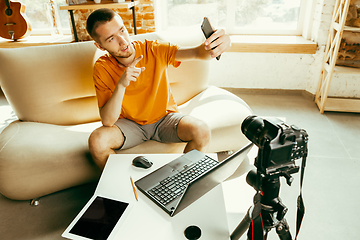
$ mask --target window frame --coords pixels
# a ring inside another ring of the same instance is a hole
[[[36,36],[50,36],[52,31],[51,27],[36,28],[32,25],[31,35]],[[71,32],[70,25],[69,23],[69,27],[65,27],[63,25],[61,29],[63,34],[64,35],[71,35]],[[26,13],[28,12],[26,12],[28,8],[27,4],[20,0],[21,3],[25,5],[25,14],[31,26],[31,18]],[[66,2],[66,0],[63,0],[63,4],[59,5],[61,4],[57,4],[59,15],[61,14],[59,13],[63,11],[58,8],[62,5],[68,4]],[[43,0],[43,4],[48,1],[49,0]],[[69,17],[69,21],[70,23],[70,19]]]
[[[250,35],[289,36],[303,36],[307,38],[312,25],[312,20],[313,12],[315,4],[313,0],[301,0],[300,7],[298,26],[296,30],[268,30],[264,29],[262,30],[240,29],[236,29],[234,24],[235,22],[235,0],[227,0],[227,17],[226,24],[225,28],[226,32],[232,35]],[[161,0],[155,0],[155,26],[158,31],[169,29],[166,21],[168,13],[167,6],[167,1]]]

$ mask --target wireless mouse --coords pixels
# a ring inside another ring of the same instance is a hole
[[[132,166],[133,164],[134,166],[146,169],[151,167],[153,164],[152,162],[143,156],[139,156],[135,158],[134,158],[132,162]]]

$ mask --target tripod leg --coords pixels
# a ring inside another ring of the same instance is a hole
[[[280,240],[292,240],[292,238],[291,234],[289,230],[289,227],[285,218],[283,218],[276,227],[276,232],[278,235]]]
[[[248,231],[251,222],[251,218],[250,217],[249,212],[252,207],[247,211],[247,214],[245,216],[233,232],[230,237],[231,240],[236,240],[240,239],[240,237],[244,234],[247,229]]]

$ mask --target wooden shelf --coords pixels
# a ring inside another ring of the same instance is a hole
[[[345,31],[360,32],[360,28],[356,27],[344,26],[343,29]],[[333,28],[337,31],[341,31],[341,25],[338,23],[334,22],[333,24]]]
[[[336,64],[337,66],[346,67],[360,69],[360,60],[345,60],[337,59]]]
[[[334,73],[351,74],[360,74],[360,68],[356,68],[341,66],[335,66],[334,71]]]
[[[344,26],[344,31],[345,31],[360,32],[360,28],[354,27]]]
[[[298,36],[265,36],[243,35],[232,35],[231,38],[232,43],[229,52],[235,52],[270,53],[282,53],[305,54],[316,54],[317,44],[311,41],[307,40],[302,37]]]
[[[360,68],[349,67],[343,66],[335,66],[334,69],[331,69],[331,68],[327,62],[324,66],[324,68],[326,71],[327,72],[333,71],[333,73],[344,74],[360,74]]]
[[[360,99],[340,98],[328,97],[327,100],[326,105],[324,110],[327,111],[347,112],[360,112]]]
[[[135,6],[138,5],[139,1],[128,1],[117,3],[116,3],[111,0],[102,0],[100,4],[99,2],[98,4],[93,1],[87,1],[87,3],[82,4],[68,5],[64,6],[60,6],[60,10],[68,10],[70,14],[71,23],[74,36],[75,42],[78,42],[78,38],[76,30],[76,26],[74,17],[73,12],[75,10],[82,10],[105,8],[117,9],[124,8],[128,9],[132,9],[133,21],[134,33],[136,36],[137,32],[136,25],[136,21]]]
[[[101,3],[97,4],[93,2],[95,1],[87,1],[87,3],[82,4],[68,5],[64,6],[60,6],[60,10],[70,10],[89,9],[110,8],[116,9],[117,8],[130,8],[135,6],[138,5],[139,1],[133,1],[135,2],[128,1],[117,3],[114,2],[110,0],[102,0]]]
[[[45,35],[43,36],[31,35],[23,39],[20,39],[16,41],[0,38],[0,48],[19,48],[24,47],[39,46],[48,45],[63,44],[70,43],[74,40],[71,39],[74,38],[70,35],[55,36]]]

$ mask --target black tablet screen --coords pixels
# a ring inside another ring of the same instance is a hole
[[[106,240],[109,236],[116,224],[123,214],[125,210],[129,204],[124,202],[114,200],[98,196],[94,200],[89,207],[73,227],[70,231],[70,233],[78,235],[84,237],[96,240]]]

